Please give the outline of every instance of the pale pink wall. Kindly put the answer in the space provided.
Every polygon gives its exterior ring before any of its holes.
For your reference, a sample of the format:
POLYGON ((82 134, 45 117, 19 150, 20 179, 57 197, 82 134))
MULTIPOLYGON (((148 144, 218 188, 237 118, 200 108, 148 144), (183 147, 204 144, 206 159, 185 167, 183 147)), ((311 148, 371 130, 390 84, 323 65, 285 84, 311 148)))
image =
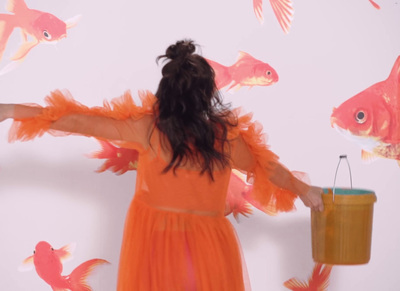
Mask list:
MULTIPOLYGON (((82 18, 76 27, 68 31, 68 37, 54 46, 41 44, 32 51, 16 70, 0 77, 0 102, 34 102, 43 104, 43 99, 51 90, 67 87, 79 101, 88 105, 101 105, 102 100, 118 96, 126 90, 155 89, 160 75, 155 59, 171 43, 183 37, 189 37, 201 44, 204 56, 227 65, 234 63, 239 51, 245 51, 274 67, 280 75, 279 83, 269 87, 242 88, 237 92, 224 94, 228 101, 249 111, 265 126, 272 148, 289 168, 309 173, 313 184, 331 187, 339 155, 347 153, 352 167, 354 187, 374 189, 379 200, 375 206, 371 262, 366 266, 334 267, 329 291, 357 290, 370 291, 382 290, 395 291, 400 284, 398 271, 400 237, 397 225, 400 220, 399 212, 400 168, 394 160, 380 160, 366 166, 361 160, 359 148, 339 135, 330 127, 329 118, 332 108, 373 84, 387 77, 400 50, 400 5, 395 1, 380 1, 381 10, 376 10, 367 0, 351 1, 294 1, 295 15, 290 33, 286 36, 277 24, 268 1, 264 3, 264 25, 259 24, 252 10, 252 1, 205 0, 201 1, 59 1, 41 0, 26 3, 32 8, 50 12, 64 20, 81 13, 82 18)), ((110 261, 112 265, 102 267, 92 278, 94 290, 114 291, 124 215, 134 190, 135 173, 120 175, 93 173, 102 162, 88 159, 85 155, 99 148, 95 140, 79 137, 53 138, 48 135, 33 142, 7 144, 7 132, 12 122, 0 124, 0 231, 1 235, 0 290, 50 290, 34 271, 21 273, 17 269, 22 260, 30 255, 37 241, 46 240, 56 248, 71 242, 77 242, 74 259, 64 265, 66 274, 83 261, 96 257, 110 261)), ((253 290, 286 290, 282 284, 291 277, 308 278, 312 268, 309 210, 298 203, 298 212, 272 217, 257 212, 250 218, 243 218, 239 224, 232 220, 242 242, 253 290)), ((21 41, 17 30, 11 38, 4 56, 9 58, 21 41)), ((337 184, 347 187, 348 181, 345 170, 337 184)))

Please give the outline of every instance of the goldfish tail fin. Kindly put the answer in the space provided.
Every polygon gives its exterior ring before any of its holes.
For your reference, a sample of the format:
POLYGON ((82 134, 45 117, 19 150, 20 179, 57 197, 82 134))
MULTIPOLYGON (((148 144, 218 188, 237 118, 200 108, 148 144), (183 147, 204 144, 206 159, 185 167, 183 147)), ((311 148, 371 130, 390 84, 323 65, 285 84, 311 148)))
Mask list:
POLYGON ((225 87, 229 85, 231 82, 231 75, 228 67, 221 64, 217 62, 207 59, 207 61, 213 69, 215 72, 215 81, 218 89, 220 90, 225 87))
POLYGON ((273 9, 275 15, 282 29, 286 34, 289 33, 290 28, 293 17, 294 11, 291 0, 270 0, 271 5, 273 9))
POLYGON ((124 174, 126 172, 130 170, 137 170, 138 156, 139 156, 137 151, 133 149, 129 149, 121 148, 115 146, 107 141, 98 140, 101 146, 100 150, 89 155, 90 158, 106 159, 102 166, 96 172, 103 172, 107 170, 110 170, 118 175, 124 174))
POLYGON ((88 284, 86 281, 89 275, 94 271, 95 267, 105 264, 109 264, 109 262, 105 260, 101 259, 93 259, 83 263, 77 267, 73 270, 70 276, 73 289, 71 290, 78 291, 92 291, 92 289, 88 284))
POLYGON ((377 9, 379 10, 380 8, 380 6, 372 0, 369 0, 372 5, 377 9))
POLYGON ((243 215, 243 216, 247 217, 253 213, 251 206, 248 202, 243 199, 239 205, 238 204, 237 208, 232 210, 232 213, 236 221, 239 222, 239 215, 243 215))
POLYGON ((315 288, 312 290, 315 290, 326 291, 329 284, 329 280, 332 268, 332 266, 330 265, 325 265, 318 263, 316 263, 309 283, 310 285, 310 289, 311 287, 315 288))
POLYGON ((263 24, 264 21, 263 16, 263 10, 262 6, 263 2, 262 0, 253 0, 253 9, 256 16, 256 17, 260 23, 261 24, 263 24))
POLYGON ((307 288, 309 287, 307 283, 300 281, 299 280, 295 278, 292 278, 288 280, 282 284, 287 288, 293 291, 309 290, 307 288))
POLYGON ((6 7, 7 11, 8 11, 15 14, 19 13, 21 11, 27 10, 28 8, 24 0, 9 0, 6 7))
POLYGON ((13 15, 1 14, 0 15, 0 62, 8 42, 8 40, 15 27, 15 23, 13 20, 13 15))
POLYGON ((232 170, 228 187, 228 192, 226 198, 226 210, 225 214, 228 215, 232 213, 237 222, 239 219, 240 214, 246 217, 251 214, 252 214, 252 210, 251 206, 247 201, 245 197, 249 195, 252 190, 252 185, 248 185, 245 180, 245 175, 240 172, 236 170, 232 170))

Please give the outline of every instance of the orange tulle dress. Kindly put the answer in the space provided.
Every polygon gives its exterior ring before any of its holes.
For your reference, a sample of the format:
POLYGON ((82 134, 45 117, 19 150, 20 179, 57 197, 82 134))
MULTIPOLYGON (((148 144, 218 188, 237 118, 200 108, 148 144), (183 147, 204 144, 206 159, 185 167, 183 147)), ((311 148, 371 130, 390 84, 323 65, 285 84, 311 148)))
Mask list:
POLYGON ((201 175, 195 165, 185 165, 173 172, 161 173, 167 164, 170 153, 161 146, 161 134, 154 128, 153 105, 155 98, 150 92, 141 92, 142 106, 136 105, 129 92, 121 97, 105 103, 100 107, 89 108, 72 99, 67 92, 56 91, 46 98, 47 106, 43 108, 42 113, 34 117, 15 120, 10 131, 10 140, 28 140, 47 132, 60 136, 60 127, 68 132, 100 138, 107 138, 109 132, 118 132, 119 138, 112 138, 112 142, 120 146, 137 150, 139 154, 135 194, 128 211, 126 219, 119 265, 118 291, 191 291, 241 291, 250 289, 246 276, 246 270, 238 240, 233 227, 225 215, 225 201, 231 170, 236 168, 246 173, 254 188, 250 198, 254 206, 270 214, 294 209, 295 194, 276 186, 268 180, 274 169, 270 162, 278 163, 278 157, 268 149, 264 140, 261 126, 251 121, 251 115, 238 116, 238 126, 230 130, 229 135, 231 150, 231 167, 215 170, 213 182, 207 174, 201 175))

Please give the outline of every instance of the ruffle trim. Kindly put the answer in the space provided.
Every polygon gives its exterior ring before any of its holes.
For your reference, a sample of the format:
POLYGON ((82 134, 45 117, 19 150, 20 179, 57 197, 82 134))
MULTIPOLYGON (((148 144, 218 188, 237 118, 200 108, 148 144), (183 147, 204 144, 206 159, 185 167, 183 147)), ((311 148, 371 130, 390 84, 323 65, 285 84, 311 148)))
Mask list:
POLYGON ((18 140, 24 141, 31 140, 42 135, 46 132, 57 136, 70 134, 54 130, 51 130, 51 124, 63 116, 70 114, 80 114, 110 117, 119 120, 123 120, 128 118, 139 119, 145 115, 153 113, 153 105, 155 101, 155 96, 148 91, 139 91, 139 96, 142 102, 141 106, 137 105, 133 99, 130 90, 120 97, 114 98, 110 102, 104 101, 102 107, 88 107, 73 99, 69 91, 63 91, 57 90, 52 92, 45 99, 46 107, 35 105, 36 107, 43 108, 42 113, 32 118, 15 119, 9 133, 9 141, 12 142, 18 140))
MULTIPOLYGON (((274 170, 274 165, 279 164, 279 157, 270 150, 266 140, 266 136, 263 131, 263 127, 260 123, 252 121, 253 114, 249 113, 241 116, 239 109, 235 111, 238 117, 238 126, 231 133, 231 138, 240 134, 255 158, 255 164, 246 172, 247 176, 247 182, 253 185, 253 189, 244 198, 255 207, 264 212, 270 215, 275 215, 281 212, 288 212, 296 209, 294 203, 298 195, 288 190, 278 187, 269 180, 272 175, 274 170)), ((296 177, 292 176, 293 180, 296 177)))

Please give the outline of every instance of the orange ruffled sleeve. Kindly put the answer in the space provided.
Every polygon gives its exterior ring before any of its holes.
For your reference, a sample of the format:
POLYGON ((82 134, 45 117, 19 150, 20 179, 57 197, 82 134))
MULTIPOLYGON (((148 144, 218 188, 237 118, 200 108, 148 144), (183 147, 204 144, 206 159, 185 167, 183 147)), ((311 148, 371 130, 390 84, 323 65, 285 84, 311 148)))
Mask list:
POLYGON ((279 163, 279 157, 271 151, 266 143, 266 140, 262 125, 252 121, 252 114, 248 114, 240 116, 238 111, 234 111, 238 116, 238 126, 234 128, 230 133, 230 138, 234 139, 232 156, 233 160, 233 167, 238 169, 247 174, 247 181, 253 185, 253 190, 244 198, 253 206, 270 215, 275 215, 279 212, 288 212, 295 209, 294 203, 298 195, 284 187, 279 187, 270 180, 272 176, 281 180, 278 185, 288 184, 288 188, 292 189, 296 179, 294 175, 279 163), (284 169, 284 175, 279 175, 281 169, 284 169))
MULTIPOLYGON (((46 132, 58 136, 72 134, 51 129, 52 123, 67 115, 76 114, 95 116, 109 117, 118 120, 125 120, 129 118, 137 120, 148 114, 152 114, 152 108, 155 101, 154 95, 147 91, 143 91, 139 92, 139 96, 142 102, 142 106, 136 105, 129 90, 122 96, 114 99, 110 102, 104 101, 103 107, 88 107, 73 99, 71 95, 68 91, 64 91, 56 90, 45 98, 46 107, 42 107, 38 105, 29 105, 42 108, 41 113, 32 117, 19 119, 15 118, 9 133, 9 142, 17 140, 26 141, 42 136, 46 132)), ((125 147, 129 147, 129 143, 125 143, 125 147)), ((22 111, 17 115, 24 115, 22 111)), ((22 107, 17 110, 24 110, 22 107)))

